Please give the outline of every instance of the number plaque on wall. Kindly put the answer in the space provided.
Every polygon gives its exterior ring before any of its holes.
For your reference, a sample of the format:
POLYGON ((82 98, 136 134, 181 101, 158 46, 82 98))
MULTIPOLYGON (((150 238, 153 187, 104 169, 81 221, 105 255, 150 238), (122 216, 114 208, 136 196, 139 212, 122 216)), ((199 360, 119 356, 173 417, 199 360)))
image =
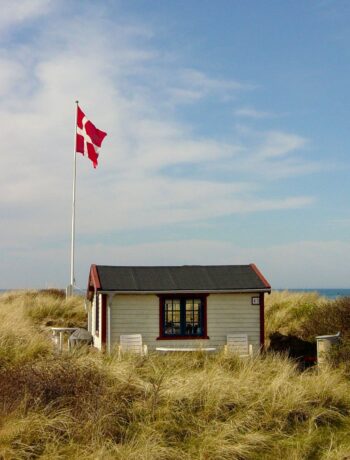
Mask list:
POLYGON ((259 305, 260 303, 260 297, 258 296, 255 296, 251 297, 251 304, 254 305, 259 305))

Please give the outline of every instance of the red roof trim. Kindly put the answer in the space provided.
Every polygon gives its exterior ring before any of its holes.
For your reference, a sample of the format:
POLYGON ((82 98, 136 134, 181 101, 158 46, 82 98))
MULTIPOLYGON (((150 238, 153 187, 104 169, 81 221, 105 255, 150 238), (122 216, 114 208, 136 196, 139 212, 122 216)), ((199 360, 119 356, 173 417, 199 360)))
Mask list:
POLYGON ((90 272, 91 276, 95 289, 101 289, 101 286, 99 277, 96 265, 92 263, 90 272))
POLYGON ((101 286, 98 273, 97 268, 95 264, 92 264, 90 268, 88 285, 87 290, 87 299, 92 300, 93 292, 97 290, 97 289, 101 289, 101 286))
POLYGON ((267 280, 266 279, 262 274, 255 264, 251 263, 250 266, 254 271, 263 283, 264 284, 266 288, 271 289, 271 287, 267 280))
POLYGON ((259 310, 260 324, 260 346, 261 350, 264 350, 265 342, 265 317, 264 298, 264 293, 260 293, 260 306, 259 310))

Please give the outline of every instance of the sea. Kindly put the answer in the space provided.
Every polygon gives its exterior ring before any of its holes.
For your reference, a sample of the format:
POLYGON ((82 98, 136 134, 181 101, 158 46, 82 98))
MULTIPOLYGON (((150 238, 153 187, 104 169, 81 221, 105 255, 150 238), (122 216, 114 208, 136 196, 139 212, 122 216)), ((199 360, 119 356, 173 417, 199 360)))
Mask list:
POLYGON ((295 293, 308 292, 306 293, 316 292, 320 295, 327 298, 332 299, 336 299, 340 297, 350 297, 350 289, 339 289, 341 288, 335 289, 316 288, 312 289, 292 289, 287 288, 283 289, 273 289, 273 291, 282 291, 287 290, 290 292, 297 292, 295 293))

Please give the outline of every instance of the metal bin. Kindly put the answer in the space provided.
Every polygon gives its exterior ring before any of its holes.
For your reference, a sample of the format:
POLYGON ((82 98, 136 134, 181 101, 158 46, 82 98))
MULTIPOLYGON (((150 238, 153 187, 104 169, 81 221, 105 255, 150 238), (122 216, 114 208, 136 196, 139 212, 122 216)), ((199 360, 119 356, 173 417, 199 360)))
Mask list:
POLYGON ((340 332, 336 333, 338 334, 332 335, 328 335, 318 336, 316 337, 317 345, 317 361, 318 365, 322 365, 326 363, 327 359, 327 355, 330 351, 332 346, 340 342, 340 332))

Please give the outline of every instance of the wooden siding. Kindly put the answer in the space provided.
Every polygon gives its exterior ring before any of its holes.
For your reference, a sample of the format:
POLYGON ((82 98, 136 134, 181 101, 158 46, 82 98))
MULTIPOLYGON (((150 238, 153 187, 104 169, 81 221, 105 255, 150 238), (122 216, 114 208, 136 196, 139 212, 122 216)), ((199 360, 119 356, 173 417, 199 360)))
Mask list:
POLYGON ((207 314, 208 330, 208 335, 213 346, 223 346, 226 342, 228 334, 240 333, 244 333, 248 335, 248 342, 253 345, 253 351, 258 351, 260 347, 260 313, 259 305, 251 305, 251 298, 253 294, 213 294, 208 297, 208 310, 207 314))
POLYGON ((207 301, 207 314, 208 340, 156 340, 159 335, 159 298, 155 295, 137 295, 129 294, 115 295, 111 304, 110 315, 110 330, 111 350, 118 344, 120 335, 125 334, 142 334, 143 343, 148 345, 150 350, 160 347, 220 347, 226 344, 226 335, 232 333, 247 333, 249 342, 256 353, 260 347, 260 330, 259 305, 251 305, 251 298, 254 294, 243 294, 209 294, 207 301))
POLYGON ((159 334, 159 298, 155 295, 115 295, 113 299, 110 311, 110 330, 111 350, 119 343, 119 335, 136 334, 142 334, 143 343, 149 345, 152 349, 159 345, 156 339, 159 334))

